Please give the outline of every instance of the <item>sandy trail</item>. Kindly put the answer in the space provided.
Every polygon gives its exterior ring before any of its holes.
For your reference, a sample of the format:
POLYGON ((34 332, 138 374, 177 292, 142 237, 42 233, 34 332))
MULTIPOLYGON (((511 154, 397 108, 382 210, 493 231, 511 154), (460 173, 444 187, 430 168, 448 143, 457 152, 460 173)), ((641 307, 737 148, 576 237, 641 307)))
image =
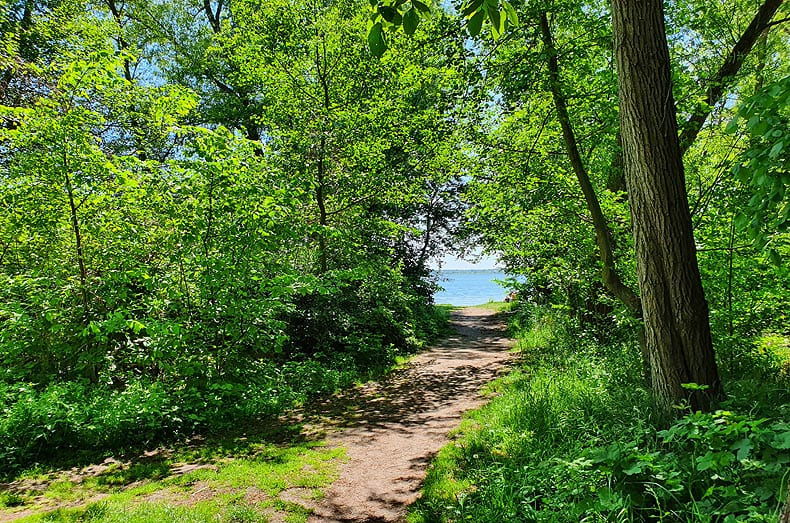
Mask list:
POLYGON ((496 377, 504 368, 511 356, 508 352, 513 343, 506 336, 503 321, 490 310, 479 308, 464 308, 453 312, 452 321, 457 333, 414 358, 408 366, 385 377, 382 381, 370 383, 354 391, 354 397, 339 397, 319 407, 327 417, 324 421, 341 426, 327 434, 329 444, 346 447, 349 461, 341 466, 339 478, 327 489, 325 497, 318 503, 299 501, 314 511, 308 522, 395 522, 404 520, 407 505, 416 500, 430 460, 448 441, 448 432, 458 426, 463 412, 479 406, 486 401, 479 393, 482 386, 496 377))

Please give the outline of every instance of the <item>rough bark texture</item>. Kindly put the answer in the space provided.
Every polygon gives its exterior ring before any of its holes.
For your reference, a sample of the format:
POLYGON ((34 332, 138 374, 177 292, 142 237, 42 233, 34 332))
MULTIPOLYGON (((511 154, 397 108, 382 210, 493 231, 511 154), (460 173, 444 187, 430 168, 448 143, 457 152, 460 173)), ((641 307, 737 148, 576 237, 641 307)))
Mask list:
POLYGON ((786 500, 784 508, 780 516, 778 523, 790 523, 790 483, 788 483, 788 491, 786 500))
POLYGON ((618 74, 621 129, 623 140, 625 177, 629 192, 637 268, 653 388, 658 398, 668 405, 687 398, 693 409, 707 409, 722 393, 710 335, 708 308, 701 283, 686 192, 682 156, 678 140, 675 103, 672 95, 669 58, 661 0, 612 0, 613 27, 618 74), (708 386, 706 390, 693 391, 683 388, 684 382, 708 386))

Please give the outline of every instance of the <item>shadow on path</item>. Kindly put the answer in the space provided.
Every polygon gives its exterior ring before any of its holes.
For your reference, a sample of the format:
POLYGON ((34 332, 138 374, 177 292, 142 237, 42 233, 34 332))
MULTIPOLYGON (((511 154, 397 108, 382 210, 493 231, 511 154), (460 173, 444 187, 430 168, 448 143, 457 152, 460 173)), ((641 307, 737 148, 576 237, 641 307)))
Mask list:
POLYGON ((311 522, 353 521, 362 522, 391 522, 404 520, 407 505, 416 500, 429 463, 437 451, 448 442, 447 433, 459 425, 463 412, 480 406, 484 401, 478 391, 502 371, 510 359, 511 340, 507 339, 503 319, 492 311, 480 308, 466 308, 453 311, 452 322, 456 332, 436 346, 419 354, 405 368, 397 370, 377 382, 371 382, 344 394, 312 406, 303 413, 303 421, 314 430, 326 432, 330 444, 346 447, 349 460, 340 470, 340 477, 327 491, 321 502, 304 501, 303 505, 314 510, 311 522))

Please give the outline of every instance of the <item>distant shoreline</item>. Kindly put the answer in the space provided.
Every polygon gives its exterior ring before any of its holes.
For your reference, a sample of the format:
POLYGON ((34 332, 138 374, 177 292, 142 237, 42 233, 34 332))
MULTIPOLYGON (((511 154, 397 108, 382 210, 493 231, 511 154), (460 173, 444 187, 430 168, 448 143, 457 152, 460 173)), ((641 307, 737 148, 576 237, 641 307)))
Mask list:
POLYGON ((432 272, 435 273, 505 273, 505 269, 496 268, 492 269, 433 269, 432 272))

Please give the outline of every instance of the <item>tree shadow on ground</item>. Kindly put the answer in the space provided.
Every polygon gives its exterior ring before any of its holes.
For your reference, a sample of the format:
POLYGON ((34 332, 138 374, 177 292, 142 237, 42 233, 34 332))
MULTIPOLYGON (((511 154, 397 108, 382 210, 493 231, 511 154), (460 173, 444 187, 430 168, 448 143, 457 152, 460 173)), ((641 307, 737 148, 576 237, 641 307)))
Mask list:
POLYGON ((486 355, 491 356, 508 352, 512 347, 506 342, 506 332, 500 315, 466 313, 462 325, 456 312, 453 316, 454 331, 438 346, 430 349, 430 359, 410 362, 378 380, 310 404, 296 412, 290 421, 313 428, 320 433, 337 428, 364 428, 368 430, 409 431, 416 425, 423 425, 442 420, 441 407, 454 397, 473 396, 487 383, 504 371, 501 367, 457 364, 459 359, 478 360, 486 355), (424 416, 429 412, 438 412, 435 416, 424 416))

